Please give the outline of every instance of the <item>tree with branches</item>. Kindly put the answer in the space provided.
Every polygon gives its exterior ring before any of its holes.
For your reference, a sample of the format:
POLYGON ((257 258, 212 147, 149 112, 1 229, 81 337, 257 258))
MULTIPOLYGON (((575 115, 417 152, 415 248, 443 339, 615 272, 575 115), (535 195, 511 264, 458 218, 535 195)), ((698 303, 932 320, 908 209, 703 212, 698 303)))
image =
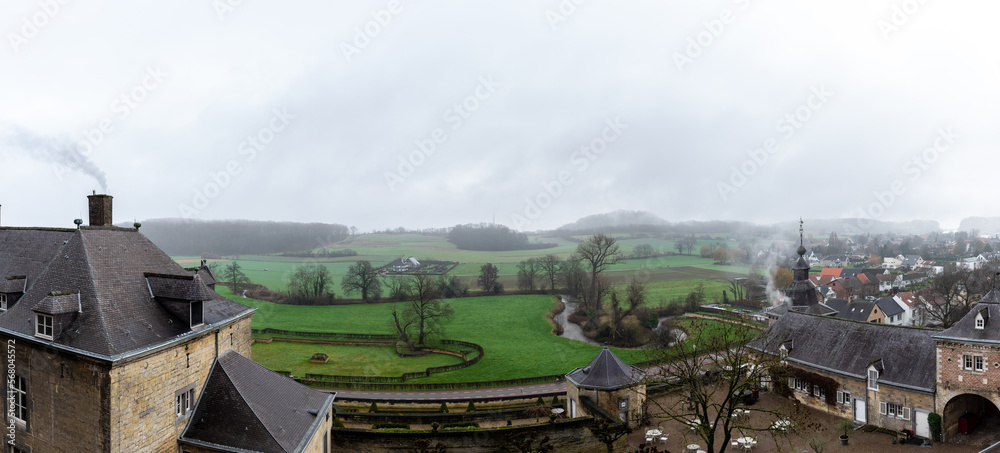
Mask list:
POLYGON ((517 263, 517 273, 518 289, 525 291, 535 291, 536 282, 540 270, 538 260, 535 258, 530 258, 517 263))
POLYGON ((539 271, 549 284, 549 290, 554 292, 556 289, 556 283, 559 277, 559 270, 561 261, 556 255, 548 254, 538 259, 539 271))
POLYGON ((480 274, 477 279, 477 283, 484 292, 495 294, 499 294, 503 292, 503 287, 499 280, 499 271, 497 267, 491 263, 487 263, 480 267, 482 268, 480 274))
POLYGON ((360 292, 363 301, 368 302, 372 299, 376 301, 381 297, 382 285, 379 270, 373 267, 369 261, 365 260, 361 260, 350 266, 347 272, 341 282, 341 287, 345 294, 360 292))
POLYGON ((576 253, 590 268, 590 284, 589 293, 584 301, 593 304, 593 308, 599 312, 601 308, 601 300, 599 292, 599 282, 598 277, 600 273, 610 266, 619 262, 622 257, 617 242, 613 236, 602 234, 596 234, 588 238, 578 245, 576 253))
MULTIPOLYGON (((648 400, 648 416, 675 421, 694 428, 689 436, 696 436, 707 452, 714 453, 724 452, 733 438, 754 434, 769 434, 777 440, 786 438, 787 432, 774 424, 750 424, 747 419, 737 415, 737 411, 745 408, 744 395, 767 384, 781 366, 780 358, 761 352, 771 339, 754 327, 733 323, 723 323, 705 320, 694 320, 688 329, 689 338, 703 338, 696 347, 689 342, 674 341, 668 334, 661 337, 658 347, 651 349, 653 358, 667 363, 646 377, 651 381, 673 383, 681 388, 684 397, 648 400)), ((766 417, 776 421, 786 419, 801 423, 794 414, 777 409, 773 410, 755 407, 756 418, 766 417)))
POLYGON ((288 289, 289 295, 294 299, 315 302, 321 297, 327 294, 327 289, 332 282, 332 277, 327 267, 319 264, 308 264, 297 267, 289 278, 288 289))
POLYGON ((454 312, 449 304, 443 303, 439 300, 440 290, 432 278, 423 274, 414 275, 411 284, 413 291, 413 298, 407 304, 403 314, 406 319, 411 320, 416 332, 415 345, 423 346, 427 337, 432 334, 443 335, 443 322, 451 318, 454 312))
POLYGON ((224 281, 229 282, 231 290, 235 293, 238 294, 244 284, 249 284, 250 280, 242 270, 240 264, 236 261, 232 261, 230 264, 223 268, 222 276, 224 281))

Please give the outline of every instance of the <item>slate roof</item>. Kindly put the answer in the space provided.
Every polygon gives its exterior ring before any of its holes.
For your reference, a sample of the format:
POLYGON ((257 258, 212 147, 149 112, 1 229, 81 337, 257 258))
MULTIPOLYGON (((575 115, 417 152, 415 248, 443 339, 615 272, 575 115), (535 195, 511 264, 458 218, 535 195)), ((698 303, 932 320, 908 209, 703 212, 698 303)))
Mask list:
POLYGON ((903 313, 905 311, 896 300, 892 297, 883 297, 875 301, 876 305, 881 309, 885 317, 891 317, 903 313))
POLYGON ((848 301, 844 299, 838 298, 830 298, 825 301, 826 305, 835 310, 839 313, 844 311, 848 305, 848 301))
POLYGON ((199 274, 191 275, 172 275, 146 274, 146 281, 149 286, 152 297, 162 297, 188 301, 206 301, 211 300, 216 297, 214 292, 209 289, 202 281, 199 274))
POLYGON ((875 306, 875 302, 861 301, 855 300, 855 301, 848 303, 844 310, 839 312, 836 317, 844 319, 863 322, 867 322, 868 318, 875 306))
POLYGON ((71 229, 38 229, 2 227, 0 231, 0 292, 10 293, 23 292, 25 284, 29 284, 34 281, 63 245, 73 234, 75 230, 71 229), (10 277, 26 277, 12 282, 10 277))
POLYGON ((575 369, 566 375, 567 380, 579 387, 607 390, 620 388, 639 383, 645 376, 645 371, 626 364, 606 347, 586 366, 575 369))
POLYGON ((837 318, 813 316, 793 312, 789 312, 778 320, 761 335, 750 343, 757 350, 776 354, 781 344, 789 340, 793 346, 785 360, 791 363, 810 367, 819 370, 830 371, 864 380, 869 365, 881 359, 883 369, 878 383, 930 392, 935 389, 936 349, 932 336, 938 331, 905 327, 849 321, 837 318))
MULTIPOLYGON (((117 360, 148 349, 175 341, 192 332, 187 323, 173 315, 151 296, 146 274, 171 275, 179 278, 191 278, 190 274, 136 230, 112 227, 85 227, 76 230, 0 229, 0 273, 28 275, 28 290, 12 308, 0 316, 0 330, 22 337, 110 360, 117 360), (34 337, 34 308, 54 291, 79 293, 81 312, 52 342, 34 337)), ((204 320, 206 325, 219 324, 252 314, 252 309, 212 293, 211 298, 204 303, 204 320)))
POLYGON ((42 299, 42 301, 32 307, 33 311, 40 313, 54 315, 78 312, 81 310, 80 293, 53 293, 42 299))
POLYGON ((936 339, 996 344, 1000 344, 1000 295, 994 288, 962 318, 950 327, 934 337, 936 339), (984 329, 975 329, 975 318, 981 312, 987 320, 984 329))
POLYGON ((310 388, 284 377, 229 349, 219 356, 210 373, 208 380, 180 441, 192 441, 268 453, 302 452, 322 424, 334 401, 334 395, 310 388))

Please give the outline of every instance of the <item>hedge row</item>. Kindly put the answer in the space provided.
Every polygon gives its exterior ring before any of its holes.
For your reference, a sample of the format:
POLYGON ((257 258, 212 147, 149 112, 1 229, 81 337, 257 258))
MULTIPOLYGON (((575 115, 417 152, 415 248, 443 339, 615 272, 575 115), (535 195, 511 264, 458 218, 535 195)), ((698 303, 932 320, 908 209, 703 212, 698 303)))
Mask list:
POLYGON ((432 383, 410 384, 330 381, 308 378, 296 378, 295 380, 306 385, 319 388, 343 390, 397 391, 461 390, 481 389, 503 387, 515 387, 529 385, 560 382, 564 382, 564 375, 550 375, 528 378, 486 381, 447 383, 432 383))

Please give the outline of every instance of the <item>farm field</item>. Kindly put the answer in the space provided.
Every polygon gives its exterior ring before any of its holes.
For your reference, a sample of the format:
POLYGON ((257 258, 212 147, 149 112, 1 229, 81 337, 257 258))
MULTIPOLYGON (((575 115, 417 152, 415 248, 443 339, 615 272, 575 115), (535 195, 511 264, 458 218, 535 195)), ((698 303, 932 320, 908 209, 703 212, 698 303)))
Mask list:
MULTIPOLYGON (((455 316, 446 326, 446 338, 475 342, 485 349, 484 357, 473 367, 409 381, 414 383, 461 382, 523 378, 565 373, 588 363, 599 351, 599 347, 553 335, 551 323, 544 317, 550 308, 558 303, 555 297, 540 295, 477 297, 446 300, 455 311, 455 316)), ((281 305, 237 297, 220 286, 220 293, 241 303, 259 309, 252 319, 252 327, 317 332, 369 333, 392 333, 389 317, 390 304, 362 304, 335 306, 307 306, 281 305)), ((289 365, 287 357, 292 354, 261 347, 267 344, 254 344, 253 349, 254 359, 273 369, 286 369, 289 365)), ((647 351, 612 348, 626 362, 633 363, 651 358, 647 351)), ((328 370, 323 374, 348 374, 328 370)))
MULTIPOLYGON (((333 278, 332 290, 339 297, 345 297, 340 288, 340 282, 350 265, 360 260, 368 260, 378 267, 400 257, 415 256, 419 260, 455 261, 461 263, 449 272, 474 289, 475 279, 484 263, 490 262, 498 266, 503 284, 510 289, 516 288, 516 264, 524 259, 552 254, 565 258, 576 250, 576 243, 562 238, 546 236, 530 236, 532 242, 557 242, 557 248, 503 252, 487 252, 459 250, 442 235, 406 234, 367 234, 352 237, 329 248, 335 250, 349 248, 357 252, 357 256, 330 258, 283 257, 274 255, 242 255, 235 259, 253 283, 262 284, 275 291, 286 291, 289 277, 296 267, 307 262, 321 264, 328 268, 333 278)), ((688 255, 673 255, 660 257, 624 260, 610 267, 605 274, 617 282, 625 282, 631 275, 640 278, 648 274, 651 285, 661 282, 673 282, 692 279, 706 279, 706 286, 721 286, 709 280, 726 280, 747 274, 748 269, 744 267, 715 265, 711 259, 688 255)), ((673 241, 656 238, 620 239, 621 250, 628 254, 636 244, 648 243, 660 252, 673 252, 673 241)), ((688 293, 680 288, 692 285, 678 285, 674 290, 665 287, 662 292, 668 300, 688 293)), ((174 257, 185 266, 195 266, 199 257, 174 257)), ((220 269, 232 260, 215 261, 220 269)), ((714 245, 716 241, 702 240, 698 242, 714 245)))

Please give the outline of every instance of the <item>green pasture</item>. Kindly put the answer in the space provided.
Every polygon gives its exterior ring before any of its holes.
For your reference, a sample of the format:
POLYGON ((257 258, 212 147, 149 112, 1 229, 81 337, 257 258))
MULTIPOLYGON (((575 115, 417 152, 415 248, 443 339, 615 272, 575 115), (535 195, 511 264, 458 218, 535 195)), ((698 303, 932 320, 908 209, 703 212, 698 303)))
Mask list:
POLYGON ((404 373, 422 371, 427 368, 462 363, 460 358, 444 354, 431 354, 421 357, 412 357, 402 358, 396 355, 394 347, 341 346, 320 344, 285 342, 276 341, 271 343, 255 343, 252 347, 252 359, 273 369, 288 371, 297 376, 303 376, 307 373, 345 375, 382 376, 399 376, 404 373), (313 363, 308 360, 316 353, 326 353, 330 359, 326 364, 313 363))
MULTIPOLYGON (((477 343, 484 348, 485 354, 477 364, 468 368, 411 381, 415 383, 484 381, 489 380, 523 378, 566 373, 577 367, 585 365, 600 351, 599 347, 553 335, 545 313, 558 302, 552 295, 477 297, 445 300, 455 310, 455 316, 446 325, 445 337, 477 343)), ((258 308, 252 319, 252 327, 317 332, 367 333, 392 334, 389 311, 392 304, 360 304, 336 306, 309 306, 281 305, 234 296, 221 286, 220 293, 248 306, 258 308)), ((338 358, 340 347, 319 351, 316 345, 308 345, 302 350, 290 350, 285 347, 291 343, 258 344, 253 345, 254 359, 272 369, 286 370, 317 352, 327 352, 336 363, 357 363, 340 369, 326 369, 322 374, 368 374, 367 369, 378 370, 388 366, 393 371, 427 368, 422 364, 411 366, 410 359, 377 356, 338 358)), ((612 348, 626 362, 633 363, 651 358, 648 351, 612 348)), ((702 342, 698 337, 689 341, 702 342)), ((684 318, 685 323, 694 322, 684 318)))

